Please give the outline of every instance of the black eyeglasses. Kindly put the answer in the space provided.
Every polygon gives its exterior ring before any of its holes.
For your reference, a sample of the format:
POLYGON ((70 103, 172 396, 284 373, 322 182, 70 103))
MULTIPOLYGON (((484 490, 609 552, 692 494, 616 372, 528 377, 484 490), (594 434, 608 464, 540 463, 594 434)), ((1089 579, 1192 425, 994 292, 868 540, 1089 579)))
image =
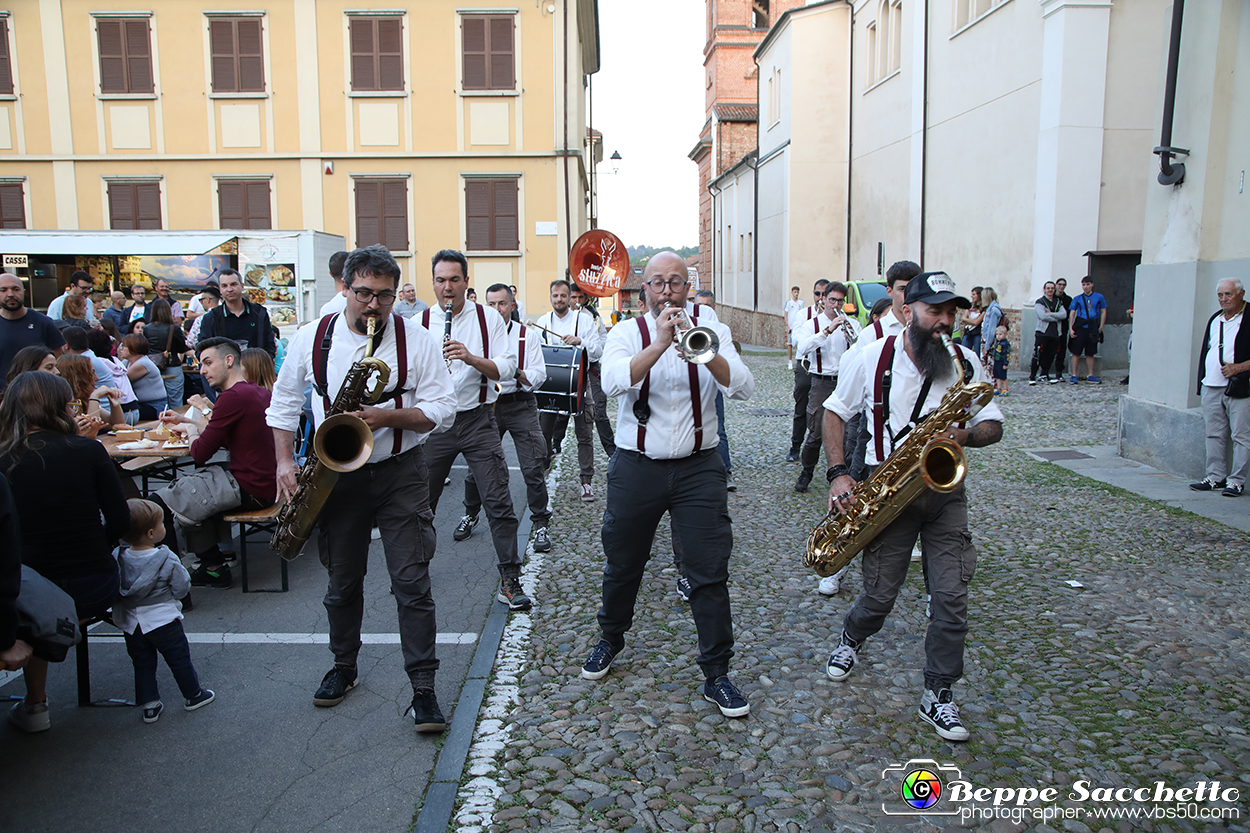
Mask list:
POLYGON ((672 291, 676 292, 681 290, 687 286, 689 282, 688 280, 674 278, 667 281, 660 279, 654 279, 646 282, 654 292, 662 292, 666 286, 672 291))
POLYGON ((358 302, 368 304, 377 298, 379 305, 385 307, 393 305, 396 301, 398 296, 395 292, 391 292, 375 293, 368 289, 356 288, 351 288, 358 302))
POLYGON ((826 295, 827 293, 823 291, 814 291, 813 294, 816 297, 822 297, 826 295))

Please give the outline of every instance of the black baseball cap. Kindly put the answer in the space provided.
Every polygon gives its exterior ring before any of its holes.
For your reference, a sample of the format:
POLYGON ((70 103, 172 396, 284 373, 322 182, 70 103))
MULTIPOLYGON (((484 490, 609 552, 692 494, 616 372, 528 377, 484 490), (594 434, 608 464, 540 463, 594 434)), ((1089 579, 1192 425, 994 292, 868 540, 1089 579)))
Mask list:
POLYGON ((945 272, 922 272, 909 280, 905 292, 904 303, 909 305, 918 302, 936 305, 955 299, 957 308, 971 308, 970 300, 957 294, 954 282, 945 272))

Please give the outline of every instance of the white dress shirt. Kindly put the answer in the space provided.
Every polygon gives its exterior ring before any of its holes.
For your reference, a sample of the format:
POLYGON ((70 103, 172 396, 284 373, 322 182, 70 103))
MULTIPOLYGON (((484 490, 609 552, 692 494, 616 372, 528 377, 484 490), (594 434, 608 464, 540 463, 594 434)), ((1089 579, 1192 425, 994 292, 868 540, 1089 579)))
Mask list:
MULTIPOLYGON (((453 314, 451 340, 464 344, 471 354, 478 357, 488 357, 498 369, 500 381, 514 378, 517 367, 517 357, 512 349, 503 317, 494 309, 466 299, 459 314, 453 314), (481 306, 486 324, 489 350, 484 350, 481 326, 477 310, 481 306)), ((469 411, 484 403, 481 397, 483 374, 464 361, 454 360, 451 366, 451 377, 457 400, 457 411, 469 411)), ((439 344, 440 352, 445 328, 445 315, 442 306, 435 306, 421 313, 418 319, 423 323, 428 320, 428 329, 439 344)), ((485 404, 493 403, 499 394, 494 381, 487 379, 485 404)))
POLYGON ((1204 368, 1203 385, 1223 388, 1227 386, 1230 380, 1222 375, 1221 368, 1223 364, 1234 363, 1234 343, 1243 320, 1244 308, 1231 319, 1225 319, 1223 313, 1217 315, 1210 325, 1209 340, 1209 348, 1205 358, 1204 368), (1221 326, 1223 330, 1223 351, 1220 350, 1221 326))
MULTIPOLYGON (((695 431, 688 363, 680 358, 674 345, 665 351, 649 372, 648 404, 650 413, 646 426, 643 452, 649 459, 677 459, 689 456, 695 450, 695 431)), ((645 316, 618 324, 609 333, 601 364, 601 382, 604 393, 610 397, 619 397, 619 404, 616 435, 618 448, 637 451, 638 422, 633 409, 639 397, 643 380, 631 385, 630 362, 643 348, 639 322, 647 327, 653 344, 657 336, 655 317, 649 311, 645 316)), ((730 399, 748 400, 756 387, 753 376, 734 348, 729 327, 701 317, 700 325, 714 329, 720 341, 719 354, 728 362, 730 373, 729 386, 721 387, 704 364, 697 366, 703 432, 701 450, 715 449, 718 443, 715 400, 718 390, 730 399)))
MULTIPOLYGON (((429 434, 446 430, 453 424, 456 410, 453 388, 438 342, 415 321, 401 319, 405 327, 407 371, 402 397, 375 406, 381 408, 419 408, 436 427, 430 432, 402 431, 401 453, 425 442, 429 434)), ((319 321, 313 321, 301 327, 291 339, 266 412, 266 422, 271 428, 296 431, 305 401, 304 390, 314 383, 313 350, 319 321)), ((352 331, 344 317, 340 316, 334 323, 332 335, 333 343, 327 360, 326 387, 329 399, 333 402, 352 364, 364 356, 367 338, 352 331)), ((397 347, 392 316, 388 318, 381 340, 373 354, 390 368, 390 378, 385 390, 393 391, 398 383, 397 347)), ((375 446, 369 462, 376 463, 391 457, 393 448, 393 428, 379 428, 374 431, 375 446)), ((314 392, 312 404, 316 425, 325 419, 324 399, 314 392)))
POLYGON ((332 296, 321 308, 318 315, 319 318, 323 318, 328 315, 338 312, 343 312, 346 308, 346 304, 347 300, 345 292, 340 292, 332 296))
MULTIPOLYGON (((863 411, 869 436, 865 463, 878 466, 882 461, 876 453, 877 426, 872 406, 876 395, 876 370, 888 339, 879 339, 863 347, 859 347, 845 356, 837 388, 824 403, 824 407, 833 412, 845 422, 863 411)), ((896 436, 909 425, 924 378, 904 349, 905 332, 893 340, 892 381, 890 390, 889 431, 896 436)), ((939 382, 932 385, 919 414, 921 418, 936 410, 946 392, 956 381, 957 375, 952 372, 944 384, 939 382)), ((1003 421, 1003 414, 993 400, 966 422, 965 427, 969 429, 984 421, 1003 421)), ((972 363, 973 381, 982 382, 988 381, 979 357, 965 347, 957 346, 962 356, 972 363)), ((883 449, 887 457, 894 448, 888 432, 883 438, 883 449)))
POLYGON ((205 312, 202 302, 200 294, 195 294, 189 302, 188 311, 190 314, 201 315, 205 312))
POLYGON ((521 362, 520 336, 523 325, 515 321, 507 321, 507 327, 511 355, 518 356, 518 366, 517 373, 523 372, 529 384, 521 386, 514 375, 505 380, 501 378, 501 394, 517 393, 518 387, 525 392, 533 392, 545 382, 547 375, 542 349, 542 332, 532 327, 526 327, 525 338, 524 360, 521 362))
POLYGON ((823 312, 804 324, 795 332, 798 342, 796 354, 799 358, 807 359, 809 363, 807 369, 809 373, 827 376, 837 376, 841 359, 854 342, 860 329, 857 323, 849 319, 847 326, 827 335, 824 330, 836 322, 823 312))
MULTIPOLYGON (((581 338, 588 362, 596 362, 601 359, 604 349, 604 340, 601 336, 594 316, 585 310, 575 310, 570 307, 562 318, 552 310, 539 317, 536 324, 561 336, 575 336, 581 338)), ((542 331, 536 331, 543 339, 544 343, 553 344, 563 343, 558 338, 542 331)))

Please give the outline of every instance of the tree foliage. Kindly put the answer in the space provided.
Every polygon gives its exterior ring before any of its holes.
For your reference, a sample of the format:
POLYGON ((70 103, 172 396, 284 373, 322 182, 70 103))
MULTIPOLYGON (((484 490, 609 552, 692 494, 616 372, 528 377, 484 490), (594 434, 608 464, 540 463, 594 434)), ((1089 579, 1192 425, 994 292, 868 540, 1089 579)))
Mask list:
POLYGON ((654 254, 663 251, 673 251, 684 259, 697 255, 699 251, 698 246, 690 246, 679 248, 664 246, 655 247, 647 245, 628 246, 631 265, 645 265, 654 254))

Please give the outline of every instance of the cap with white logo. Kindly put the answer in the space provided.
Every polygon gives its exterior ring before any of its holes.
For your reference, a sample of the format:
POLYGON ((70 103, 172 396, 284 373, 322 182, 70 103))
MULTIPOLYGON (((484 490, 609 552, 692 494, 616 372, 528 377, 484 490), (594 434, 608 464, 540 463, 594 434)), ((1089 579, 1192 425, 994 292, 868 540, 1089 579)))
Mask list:
POLYGON ((904 304, 910 304, 921 302, 938 305, 954 299, 958 308, 971 308, 971 302, 965 297, 958 295, 954 281, 944 272, 926 272, 915 276, 908 283, 905 291, 904 304))

